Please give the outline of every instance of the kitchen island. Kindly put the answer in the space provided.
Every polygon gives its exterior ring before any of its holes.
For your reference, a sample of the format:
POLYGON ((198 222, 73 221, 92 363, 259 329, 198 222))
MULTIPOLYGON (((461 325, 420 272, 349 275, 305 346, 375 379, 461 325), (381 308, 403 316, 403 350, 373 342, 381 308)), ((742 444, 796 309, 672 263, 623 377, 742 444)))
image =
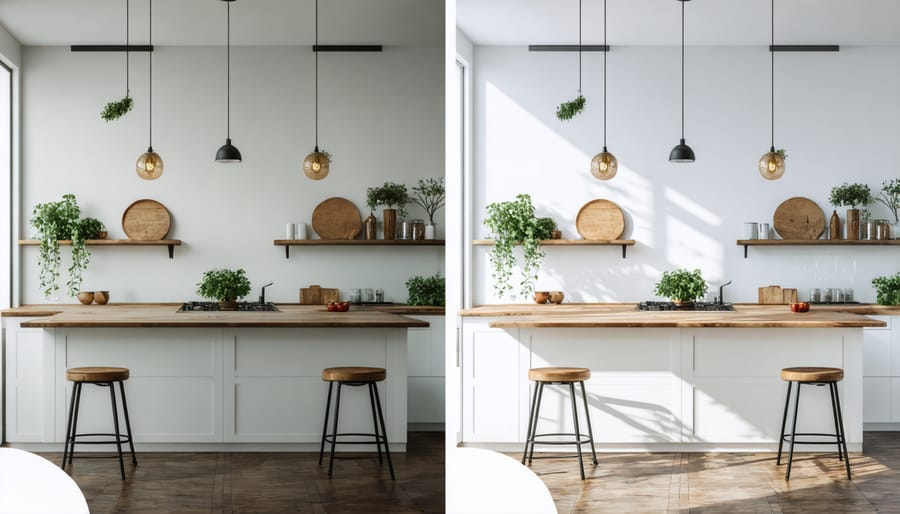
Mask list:
MULTIPOLYGON (((327 387, 320 375, 322 368, 336 366, 370 366, 387 368, 387 380, 379 384, 389 439, 395 452, 405 451, 407 424, 407 328, 427 327, 429 323, 373 309, 351 308, 350 312, 328 312, 324 306, 279 305, 279 312, 176 312, 179 304, 126 304, 99 306, 29 306, 3 311, 6 340, 6 439, 18 448, 38 450, 60 450, 65 431, 65 417, 71 385, 65 379, 65 368, 92 365, 125 366, 132 371, 126 387, 137 449, 168 451, 266 450, 318 451, 327 387)), ((109 424, 108 399, 103 388, 85 388, 79 423, 80 432, 104 431, 109 424)), ((371 432, 371 415, 366 394, 348 394, 342 399, 341 432, 371 432)))
MULTIPOLYGON (((780 379, 780 369, 790 366, 830 366, 844 368, 845 378, 840 387, 849 450, 862 450, 863 362, 863 327, 882 327, 886 323, 849 312, 815 308, 807 313, 792 313, 787 306, 737 305, 733 312, 638 312, 633 304, 574 304, 552 305, 520 304, 480 306, 462 311, 462 444, 504 450, 521 450, 529 411, 530 387, 526 372, 530 367, 575 366, 591 368, 593 377, 586 384, 597 449, 619 451, 755 451, 776 449, 786 386, 780 379)), ((798 427, 804 431, 833 432, 829 402, 825 389, 805 388, 798 427)), ((563 388, 545 389, 541 432, 570 432, 571 422, 563 388)), ((814 451, 822 449, 812 444, 802 450, 814 451)))

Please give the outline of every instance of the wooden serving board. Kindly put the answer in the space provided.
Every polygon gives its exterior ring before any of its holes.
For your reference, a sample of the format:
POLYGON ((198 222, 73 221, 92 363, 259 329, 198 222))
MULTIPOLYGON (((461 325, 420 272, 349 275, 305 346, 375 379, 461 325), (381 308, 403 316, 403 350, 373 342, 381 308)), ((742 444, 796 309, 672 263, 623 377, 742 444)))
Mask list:
POLYGON ((301 304, 308 305, 324 305, 330 302, 338 302, 340 298, 339 289, 335 288, 322 288, 318 285, 311 285, 307 288, 301 288, 299 300, 301 304))
POLYGON ((585 240, 616 240, 623 234, 625 225, 622 210, 614 203, 605 199, 595 199, 583 205, 576 216, 576 230, 585 240))
POLYGON ((154 200, 142 199, 134 202, 127 207, 122 216, 122 228, 130 240, 152 241, 165 239, 170 227, 171 219, 169 212, 162 204, 154 200))
POLYGON ((825 215, 819 206, 813 201, 803 197, 793 197, 783 202, 776 208, 773 218, 773 226, 782 239, 805 240, 816 240, 825 230, 825 215))
POLYGON ((346 199, 338 197, 332 197, 318 204, 313 211, 311 224, 313 229, 321 239, 330 240, 353 240, 360 234, 363 224, 359 211, 353 203, 346 199))
POLYGON ((794 303, 798 301, 798 294, 796 288, 782 288, 776 285, 771 286, 760 287, 758 291, 758 304, 768 304, 773 305, 794 303))

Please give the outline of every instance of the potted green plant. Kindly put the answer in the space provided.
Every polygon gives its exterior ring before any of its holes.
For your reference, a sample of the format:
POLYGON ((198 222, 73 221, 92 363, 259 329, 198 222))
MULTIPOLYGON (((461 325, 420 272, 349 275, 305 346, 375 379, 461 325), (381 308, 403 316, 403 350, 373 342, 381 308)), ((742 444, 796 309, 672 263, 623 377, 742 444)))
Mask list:
POLYGON ((215 269, 204 272, 201 281, 198 285, 197 293, 202 297, 219 301, 221 310, 235 310, 237 306, 237 300, 249 294, 252 286, 243 269, 234 270, 222 269, 215 269))
POLYGON ((396 225, 398 210, 401 217, 405 217, 406 213, 405 207, 410 201, 407 189, 405 185, 391 182, 385 182, 383 186, 367 188, 367 204, 371 210, 380 205, 386 206, 383 212, 384 224, 384 240, 395 240, 396 232, 396 225))
POLYGON ((540 240, 551 238, 552 232, 556 227, 551 218, 536 218, 530 195, 521 193, 512 201, 490 203, 486 208, 487 214, 482 223, 493 232, 494 242, 490 258, 493 269, 494 288, 497 295, 501 297, 508 291, 512 291, 512 287, 509 283, 516 260, 512 249, 521 242, 523 259, 521 287, 521 295, 528 296, 533 290, 538 270, 542 262, 544 254, 540 247, 540 240))
POLYGON ((57 284, 60 272, 61 254, 59 241, 71 240, 72 250, 71 254, 72 262, 68 269, 67 294, 71 297, 76 297, 82 283, 82 276, 90 261, 90 254, 85 245, 85 240, 96 238, 103 225, 98 220, 91 218, 80 219, 80 209, 73 194, 64 194, 61 201, 38 204, 34 207, 30 224, 38 231, 40 239, 39 252, 39 277, 41 290, 45 298, 50 299, 51 295, 60 288, 57 284))
POLYGON ((429 223, 425 228, 425 239, 435 239, 435 223, 434 216, 437 210, 444 206, 446 196, 443 176, 439 179, 433 178, 419 179, 416 186, 412 187, 412 202, 422 207, 426 212, 429 218, 429 223))
POLYGON ((679 307, 688 307, 696 300, 704 297, 708 289, 707 285, 701 274, 699 268, 692 271, 685 269, 678 269, 673 271, 663 272, 661 279, 655 286, 654 293, 658 296, 668 298, 679 307))
POLYGON ((892 239, 900 239, 900 178, 896 178, 884 181, 878 197, 874 199, 887 207, 893 215, 895 221, 890 226, 890 234, 892 239))
POLYGON ((582 112, 585 106, 586 102, 585 98, 580 93, 574 100, 560 104, 557 109, 556 115, 559 120, 566 121, 571 119, 582 112))
POLYGON ((843 185, 834 187, 830 192, 829 201, 831 205, 836 207, 843 206, 850 207, 847 211, 847 240, 858 240, 860 235, 860 207, 865 207, 873 202, 870 189, 868 185, 857 183, 852 184, 844 183, 843 185))
POLYGON ((872 283, 876 290, 876 300, 878 304, 885 305, 900 305, 900 271, 892 276, 881 276, 873 278, 872 283))
POLYGON ((131 110, 133 106, 133 100, 129 94, 120 100, 110 102, 106 104, 101 114, 101 118, 108 122, 111 121, 116 120, 131 110))
POLYGON ((406 281, 406 286, 408 290, 408 298, 407 303, 410 305, 428 305, 441 306, 445 305, 445 278, 437 274, 430 277, 416 276, 412 277, 406 281))

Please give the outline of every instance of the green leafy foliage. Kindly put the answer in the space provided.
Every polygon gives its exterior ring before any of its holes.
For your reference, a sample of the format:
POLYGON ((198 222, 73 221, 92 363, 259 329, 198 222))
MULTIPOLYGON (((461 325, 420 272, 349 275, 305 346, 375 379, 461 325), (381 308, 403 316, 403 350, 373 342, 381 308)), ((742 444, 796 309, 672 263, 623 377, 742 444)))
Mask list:
POLYGON ((545 255, 540 247, 540 239, 549 239, 556 225, 551 218, 536 218, 530 195, 521 193, 512 201, 491 203, 486 207, 487 215, 482 222, 494 233, 495 243, 492 249, 490 259, 493 269, 494 288, 497 295, 501 297, 513 289, 509 283, 516 260, 513 249, 521 241, 523 258, 522 277, 520 289, 522 295, 527 296, 533 291, 537 273, 545 255))
POLYGON ((408 292, 408 298, 407 303, 410 305, 432 305, 441 306, 445 305, 445 278, 437 274, 431 277, 415 276, 407 280, 406 285, 408 292))
POLYGON ((900 178, 896 178, 884 181, 878 198, 875 198, 875 200, 885 205, 893 213, 896 222, 900 221, 900 193, 900 178))
POLYGON ((251 285, 243 269, 234 270, 222 269, 216 269, 204 272, 201 282, 197 284, 198 286, 197 293, 202 297, 220 301, 234 301, 245 296, 251 292, 251 285))
POLYGON ((569 120, 582 112, 585 106, 586 102, 585 98, 580 93, 577 98, 571 101, 560 104, 557 109, 556 113, 557 119, 564 121, 569 120))
POLYGON ((786 150, 782 148, 777 150, 774 152, 783 158, 781 159, 785 159, 785 161, 787 157, 786 150))
POLYGON ((70 297, 76 296, 81 287, 82 276, 90 261, 90 254, 85 245, 84 240, 94 238, 102 228, 102 223, 92 218, 80 219, 80 209, 73 194, 64 194, 61 201, 38 204, 34 207, 30 223, 40 234, 39 274, 40 286, 45 298, 50 299, 52 293, 59 289, 57 282, 60 273, 61 255, 59 240, 72 240, 72 263, 68 269, 67 292, 70 297), (98 224, 100 229, 94 231, 98 224))
POLYGON ((97 239, 104 227, 103 223, 96 219, 88 217, 80 220, 77 225, 77 229, 79 236, 86 240, 91 239, 97 239))
POLYGON ((885 305, 900 305, 900 271, 892 276, 881 276, 873 278, 872 283, 876 290, 876 300, 878 304, 885 305))
POLYGON ((406 216, 405 206, 410 202, 410 198, 407 189, 405 185, 391 182, 385 182, 383 186, 377 187, 371 187, 367 189, 367 205, 373 212, 378 205, 383 205, 389 208, 397 207, 401 218, 406 216))
POLYGON ((119 100, 110 102, 106 105, 101 113, 101 118, 109 122, 117 119, 129 112, 133 106, 133 100, 129 95, 119 100))
POLYGON ((419 179, 416 186, 412 187, 412 195, 411 199, 412 203, 419 205, 425 210, 429 217, 429 223, 434 226, 434 215, 436 211, 445 205, 445 194, 444 177, 438 179, 434 178, 419 179))
POLYGON ((679 269, 668 272, 663 272, 661 279, 655 286, 654 293, 658 296, 667 298, 677 301, 693 301, 704 297, 708 289, 706 282, 702 277, 699 268, 692 271, 685 269, 679 269))
POLYGON ((852 208, 865 207, 873 202, 870 189, 868 185, 857 183, 852 184, 844 183, 843 185, 832 188, 829 197, 829 201, 832 206, 846 206, 852 208))

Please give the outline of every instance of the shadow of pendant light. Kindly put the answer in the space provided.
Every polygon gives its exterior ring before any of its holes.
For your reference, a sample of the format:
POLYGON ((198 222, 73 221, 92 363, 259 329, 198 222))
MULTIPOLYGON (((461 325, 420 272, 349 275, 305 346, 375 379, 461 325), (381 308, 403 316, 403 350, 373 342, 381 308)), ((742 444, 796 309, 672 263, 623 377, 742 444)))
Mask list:
POLYGON ((328 175, 330 168, 331 156, 328 152, 321 150, 318 145, 318 57, 319 53, 318 34, 318 0, 315 0, 315 44, 314 48, 315 60, 315 142, 314 151, 306 156, 303 162, 303 170, 307 177, 314 180, 319 180, 323 179, 328 175))
POLYGON ((776 180, 782 177, 785 171, 785 162, 783 151, 776 151, 774 144, 774 129, 775 125, 774 118, 775 114, 774 101, 774 58, 775 54, 774 47, 774 0, 771 0, 771 44, 770 48, 771 68, 771 143, 770 150, 759 159, 758 166, 759 173, 767 180, 776 180))
POLYGON ((609 51, 607 44, 607 0, 604 0, 603 4, 604 14, 603 39, 603 45, 605 49, 603 53, 603 78, 604 82, 603 93, 603 147, 601 153, 594 156, 591 162, 591 172, 594 177, 600 180, 608 180, 616 176, 618 165, 616 157, 608 151, 606 144, 607 126, 607 55, 609 51))
POLYGON ((226 72, 227 98, 226 106, 227 112, 227 121, 226 142, 218 149, 215 159, 217 163, 239 163, 243 160, 240 151, 232 144, 230 136, 230 3, 236 0, 223 0, 227 6, 227 42, 226 40, 227 56, 226 72))
POLYGON ((677 0, 682 3, 681 24, 681 130, 681 136, 680 143, 671 150, 669 158, 669 162, 676 163, 691 163, 695 161, 695 155, 693 150, 685 143, 684 134, 684 48, 685 37, 684 22, 684 3, 690 0, 677 0))
MULTIPOLYGON (((148 52, 149 68, 149 144, 146 152, 140 155, 136 163, 136 171, 139 177, 146 180, 154 180, 158 178, 162 175, 164 166, 163 159, 152 149, 152 59, 153 51, 148 52)), ((153 0, 149 0, 148 19, 148 45, 152 47, 152 6, 153 0)))

